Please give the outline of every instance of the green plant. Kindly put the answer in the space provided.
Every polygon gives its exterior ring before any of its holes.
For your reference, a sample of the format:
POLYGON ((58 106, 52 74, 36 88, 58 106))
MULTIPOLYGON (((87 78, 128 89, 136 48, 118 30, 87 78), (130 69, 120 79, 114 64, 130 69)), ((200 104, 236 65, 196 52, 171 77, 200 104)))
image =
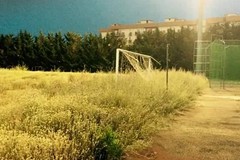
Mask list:
POLYGON ((117 135, 111 128, 107 128, 104 132, 103 136, 100 138, 96 146, 95 145, 94 154, 94 159, 97 160, 115 160, 120 159, 121 156, 123 152, 123 150, 119 140, 117 137, 117 135))

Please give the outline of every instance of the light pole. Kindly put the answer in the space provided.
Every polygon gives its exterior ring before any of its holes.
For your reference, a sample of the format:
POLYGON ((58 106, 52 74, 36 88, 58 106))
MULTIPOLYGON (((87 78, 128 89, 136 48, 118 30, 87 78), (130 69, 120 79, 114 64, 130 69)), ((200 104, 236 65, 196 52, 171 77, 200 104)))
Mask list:
POLYGON ((169 63, 168 65, 169 59, 169 45, 171 44, 167 44, 166 49, 166 90, 168 90, 168 78, 169 80, 168 75, 169 63))
POLYGON ((197 48, 196 63, 196 67, 195 69, 197 73, 201 71, 202 67, 201 64, 202 48, 202 43, 203 27, 204 11, 205 0, 199 0, 199 13, 198 17, 197 30, 198 31, 197 38, 198 38, 197 41, 197 48))

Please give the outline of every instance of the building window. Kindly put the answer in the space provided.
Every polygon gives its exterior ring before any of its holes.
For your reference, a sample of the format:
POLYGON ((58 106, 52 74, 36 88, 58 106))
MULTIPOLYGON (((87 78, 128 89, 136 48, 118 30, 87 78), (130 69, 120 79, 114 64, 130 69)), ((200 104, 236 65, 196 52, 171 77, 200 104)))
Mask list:
POLYGON ((119 30, 117 29, 115 30, 114 31, 114 32, 116 35, 119 34, 119 30))
POLYGON ((132 36, 132 32, 129 32, 129 36, 132 36))
POLYGON ((150 32, 154 31, 153 30, 153 28, 145 28, 145 31, 150 32))

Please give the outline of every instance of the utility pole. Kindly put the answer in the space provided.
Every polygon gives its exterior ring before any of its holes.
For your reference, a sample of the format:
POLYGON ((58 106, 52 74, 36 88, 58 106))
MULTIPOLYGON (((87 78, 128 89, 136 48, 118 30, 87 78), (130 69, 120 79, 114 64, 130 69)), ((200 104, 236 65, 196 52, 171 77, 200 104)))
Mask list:
POLYGON ((169 78, 168 72, 169 66, 168 61, 169 63, 169 45, 171 44, 167 44, 166 49, 166 90, 168 90, 168 78, 169 80, 168 76, 169 78))
POLYGON ((197 38, 197 50, 196 61, 196 65, 195 72, 197 73, 201 73, 202 71, 201 59, 202 53, 202 39, 203 31, 204 25, 203 27, 204 14, 204 10, 205 0, 199 0, 199 12, 198 17, 197 32, 198 30, 197 36, 198 40, 197 38))

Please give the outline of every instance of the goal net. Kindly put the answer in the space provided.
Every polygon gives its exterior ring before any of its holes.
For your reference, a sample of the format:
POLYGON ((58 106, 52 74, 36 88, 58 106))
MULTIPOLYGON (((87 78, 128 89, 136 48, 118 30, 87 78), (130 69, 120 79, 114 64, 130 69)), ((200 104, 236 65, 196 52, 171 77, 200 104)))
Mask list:
POLYGON ((146 80, 149 76, 149 74, 154 68, 153 64, 156 63, 159 65, 160 65, 160 63, 152 57, 148 55, 142 54, 135 52, 130 51, 122 49, 117 49, 116 52, 116 75, 120 74, 118 73, 120 72, 127 73, 125 72, 135 71, 142 77, 146 80))

